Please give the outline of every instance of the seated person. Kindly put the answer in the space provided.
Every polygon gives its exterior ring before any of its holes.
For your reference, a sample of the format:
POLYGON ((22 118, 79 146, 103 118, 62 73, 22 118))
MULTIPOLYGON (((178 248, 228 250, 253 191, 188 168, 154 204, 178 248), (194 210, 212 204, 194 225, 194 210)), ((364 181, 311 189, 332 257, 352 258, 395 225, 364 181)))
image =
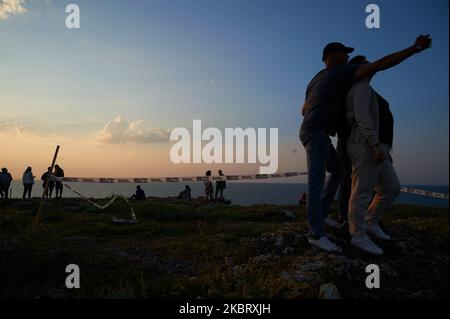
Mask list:
POLYGON ((136 188, 136 193, 130 197, 132 198, 130 199, 141 200, 145 200, 146 198, 145 192, 142 189, 140 185, 139 184, 136 188))
POLYGON ((178 198, 178 199, 182 199, 191 200, 191 188, 188 186, 190 185, 186 185, 184 190, 183 191, 179 193, 178 198))
POLYGON ((300 198, 299 200, 299 204, 302 205, 306 205, 306 201, 307 195, 306 193, 303 193, 300 198))

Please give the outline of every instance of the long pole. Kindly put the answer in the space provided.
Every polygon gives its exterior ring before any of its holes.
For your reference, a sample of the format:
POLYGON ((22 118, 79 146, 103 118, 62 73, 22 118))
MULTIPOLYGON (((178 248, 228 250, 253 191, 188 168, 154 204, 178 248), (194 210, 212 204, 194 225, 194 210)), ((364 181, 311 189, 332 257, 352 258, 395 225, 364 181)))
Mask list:
POLYGON ((48 187, 52 172, 56 161, 60 146, 58 145, 57 145, 53 158, 51 166, 51 169, 50 173, 47 174, 45 184, 44 191, 42 195, 40 203, 37 214, 35 219, 35 223, 36 225, 39 221, 40 215, 42 209, 44 198, 48 191, 48 187))

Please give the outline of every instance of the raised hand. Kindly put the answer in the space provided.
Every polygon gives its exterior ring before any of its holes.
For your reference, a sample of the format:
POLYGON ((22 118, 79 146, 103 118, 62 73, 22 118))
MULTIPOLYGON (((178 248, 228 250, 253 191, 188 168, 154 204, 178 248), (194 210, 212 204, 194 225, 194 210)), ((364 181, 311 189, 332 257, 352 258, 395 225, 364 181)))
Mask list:
POLYGON ((418 36, 415 42, 415 46, 419 52, 427 49, 431 47, 432 43, 432 39, 431 39, 429 34, 425 35, 422 35, 418 36))

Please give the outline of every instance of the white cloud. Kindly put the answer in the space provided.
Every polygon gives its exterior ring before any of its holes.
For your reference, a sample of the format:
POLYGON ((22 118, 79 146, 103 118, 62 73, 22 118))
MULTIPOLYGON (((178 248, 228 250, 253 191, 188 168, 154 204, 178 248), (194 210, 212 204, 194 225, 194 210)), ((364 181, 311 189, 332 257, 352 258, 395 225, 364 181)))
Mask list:
POLYGON ((25 0, 0 0, 0 20, 2 20, 7 19, 10 15, 19 14, 25 12, 26 12, 26 10, 24 6, 25 0))
POLYGON ((145 127, 144 121, 133 121, 135 122, 128 121, 124 116, 118 116, 117 118, 107 123, 101 131, 96 134, 96 138, 97 142, 109 144, 136 143, 155 143, 168 142, 169 140, 170 130, 166 129, 145 127))
POLYGON ((24 127, 26 126, 16 122, 0 122, 0 133, 4 133, 10 135, 15 135, 28 136, 32 135, 30 131, 24 127))

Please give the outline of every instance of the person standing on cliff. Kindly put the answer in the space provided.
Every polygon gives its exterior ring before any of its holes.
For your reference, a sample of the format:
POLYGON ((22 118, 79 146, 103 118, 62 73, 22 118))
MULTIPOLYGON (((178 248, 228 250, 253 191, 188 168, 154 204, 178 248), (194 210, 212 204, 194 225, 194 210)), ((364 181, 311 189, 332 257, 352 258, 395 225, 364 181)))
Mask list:
POLYGON ((309 243, 323 250, 330 252, 341 252, 342 249, 329 240, 325 234, 324 225, 338 226, 337 222, 327 217, 328 213, 344 174, 344 169, 338 154, 331 142, 330 136, 338 134, 339 138, 348 138, 348 126, 345 116, 345 98, 353 82, 362 79, 373 76, 378 72, 392 68, 408 58, 431 47, 431 38, 427 35, 420 35, 412 46, 371 63, 360 65, 348 65, 349 54, 355 50, 337 42, 328 43, 323 50, 322 60, 325 64, 325 68, 315 75, 307 87, 305 99, 301 112, 303 116, 299 137, 306 150, 308 177, 307 206, 307 217, 310 230, 309 243), (325 180, 326 171, 330 172, 329 177, 325 180))

